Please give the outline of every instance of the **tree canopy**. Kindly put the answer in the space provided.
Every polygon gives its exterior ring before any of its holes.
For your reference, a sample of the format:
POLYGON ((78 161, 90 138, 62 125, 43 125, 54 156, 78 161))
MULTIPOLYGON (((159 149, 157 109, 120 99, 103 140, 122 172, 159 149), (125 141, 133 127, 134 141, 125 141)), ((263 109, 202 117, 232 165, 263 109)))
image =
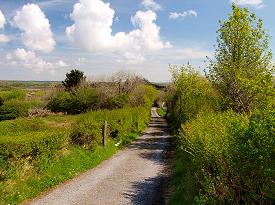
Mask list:
POLYGON ((270 37, 263 27, 263 21, 257 17, 246 8, 242 9, 234 4, 232 6, 232 12, 229 16, 228 19, 223 22, 220 21, 220 28, 218 31, 217 46, 215 54, 215 60, 210 60, 208 77, 224 97, 227 106, 240 113, 247 113, 256 107, 262 105, 268 101, 273 92, 272 75, 274 68, 271 62, 272 57, 272 53, 269 47, 269 41, 270 37))
POLYGON ((78 87, 81 83, 81 82, 85 81, 86 77, 84 76, 84 72, 83 72, 79 70, 75 69, 73 70, 69 71, 71 72, 66 73, 66 79, 63 81, 62 82, 63 86, 67 89, 66 90, 72 91, 71 90, 74 88, 78 87))

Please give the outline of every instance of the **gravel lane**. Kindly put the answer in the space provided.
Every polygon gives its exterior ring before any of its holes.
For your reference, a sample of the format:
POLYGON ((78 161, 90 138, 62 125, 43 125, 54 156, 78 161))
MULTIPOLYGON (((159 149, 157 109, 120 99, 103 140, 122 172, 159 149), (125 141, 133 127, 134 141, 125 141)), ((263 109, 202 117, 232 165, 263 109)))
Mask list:
POLYGON ((111 158, 105 161, 95 168, 66 183, 59 186, 43 196, 28 203, 34 205, 64 205, 77 204, 86 205, 125 204, 164 204, 162 189, 163 183, 165 177, 166 161, 166 150, 169 146, 169 135, 167 131, 167 126, 166 122, 163 118, 159 118, 154 107, 152 110, 152 119, 149 127, 145 130, 144 134, 123 150, 120 151, 111 158))

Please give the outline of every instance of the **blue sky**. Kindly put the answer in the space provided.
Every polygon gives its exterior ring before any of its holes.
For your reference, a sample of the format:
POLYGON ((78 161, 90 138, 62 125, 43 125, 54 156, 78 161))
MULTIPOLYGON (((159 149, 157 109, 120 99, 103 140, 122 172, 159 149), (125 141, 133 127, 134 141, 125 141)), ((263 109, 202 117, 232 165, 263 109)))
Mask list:
MULTIPOLYGON (((218 23, 218 19, 225 20, 231 9, 232 0, 210 0, 206 1, 198 0, 111 0, 107 1, 97 0, 12 0, 0 0, 0 80, 62 80, 66 72, 73 68, 77 68, 84 71, 87 76, 108 75, 117 71, 124 70, 137 73, 152 81, 170 81, 169 64, 185 64, 189 62, 201 71, 206 67, 205 62, 207 56, 213 56, 213 46, 216 42, 218 23)), ((271 38, 270 48, 275 52, 275 27, 274 23, 275 15, 274 11, 275 5, 275 0, 237 0, 238 4, 243 7, 249 7, 251 11, 264 20, 265 27, 274 38, 271 38)))

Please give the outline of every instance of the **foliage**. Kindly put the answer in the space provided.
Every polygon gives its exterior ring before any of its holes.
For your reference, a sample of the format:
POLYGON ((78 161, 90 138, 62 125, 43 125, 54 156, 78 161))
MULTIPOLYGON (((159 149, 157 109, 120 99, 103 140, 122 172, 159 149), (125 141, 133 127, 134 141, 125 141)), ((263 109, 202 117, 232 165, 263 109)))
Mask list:
POLYGON ((61 183, 78 175, 83 172, 96 166, 114 154, 117 150, 114 142, 110 141, 105 147, 97 147, 94 151, 86 150, 77 146, 70 146, 63 155, 62 157, 57 158, 53 164, 42 171, 38 172, 33 169, 25 162, 20 163, 8 171, 8 180, 2 182, 0 181, 0 204, 19 204, 23 201, 27 199, 31 199, 35 197, 41 193, 61 183))
POLYGON ((36 91, 32 92, 32 98, 27 98, 28 94, 27 90, 17 89, 19 88, 12 88, 9 87, 5 88, 0 88, 0 94, 1 96, 4 101, 3 105, 0 108, 0 121, 14 119, 18 117, 24 117, 28 116, 28 110, 31 109, 36 108, 43 107, 43 100, 45 100, 40 97, 36 96, 39 91, 36 91))
POLYGON ((15 119, 18 115, 17 111, 15 109, 11 108, 4 108, 4 106, 1 106, 0 109, 0 121, 15 119))
POLYGON ((32 198, 51 187, 65 181, 90 168, 94 167, 117 151, 115 143, 120 141, 122 146, 129 142, 141 132, 149 121, 150 117, 149 108, 140 108, 126 108, 118 110, 102 110, 75 116, 64 115, 62 116, 51 116, 43 118, 36 118, 30 119, 26 118, 22 118, 10 121, 6 121, 0 122, 0 204, 15 204, 27 199, 32 198), (108 122, 108 142, 105 148, 101 147, 102 125, 106 119, 108 122))
POLYGON ((81 145, 88 149, 92 149, 98 145, 102 144, 102 130, 105 120, 108 124, 108 136, 122 142, 123 145, 128 142, 128 137, 129 133, 138 133, 143 130, 146 125, 149 121, 150 117, 149 109, 141 108, 127 108, 115 110, 101 110, 87 113, 77 121, 75 126, 71 135, 71 143, 81 145))
POLYGON ((166 115, 166 111, 160 108, 157 108, 156 110, 159 116, 161 117, 165 117, 166 115))
POLYGON ((274 96, 274 87, 272 84, 272 75, 274 68, 271 62, 272 54, 269 48, 269 36, 264 29, 262 20, 256 18, 255 14, 250 14, 248 9, 242 9, 233 4, 232 9, 232 14, 230 14, 228 20, 222 22, 219 30, 218 31, 218 47, 215 54, 215 60, 210 60, 209 71, 208 77, 223 96, 228 107, 239 113, 248 113, 256 108, 265 106, 274 96))
POLYGON ((122 95, 112 96, 114 97, 109 97, 105 103, 100 107, 107 109, 113 110, 114 109, 120 109, 128 105, 129 105, 129 95, 125 94, 120 94, 122 95))
POLYGON ((150 107, 154 104, 153 103, 157 96, 158 92, 153 86, 148 85, 140 84, 133 90, 130 96, 130 100, 131 106, 135 107, 137 106, 141 106, 150 107))
POLYGON ((176 177, 174 182, 179 190, 176 196, 178 201, 181 196, 181 200, 189 204, 195 201, 196 204, 268 204, 275 199, 272 180, 275 173, 275 168, 273 163, 275 154, 274 125, 275 127, 275 112, 271 111, 257 112, 249 119, 245 116, 235 114, 233 111, 223 113, 207 113, 198 115, 197 118, 183 125, 179 135, 181 156, 180 161, 185 160, 185 162, 176 165, 176 177), (185 179, 184 183, 176 180, 180 178, 185 179))
POLYGON ((3 99, 4 101, 8 101, 13 99, 20 100, 24 100, 26 96, 26 93, 28 93, 24 90, 20 89, 8 88, 9 89, 0 90, 0 95, 3 99))
POLYGON ((7 162, 3 165, 8 167, 13 165, 14 162, 19 160, 24 157, 29 159, 30 163, 34 163, 36 167, 40 170, 45 169, 53 160, 56 157, 57 153, 61 148, 65 141, 65 134, 51 131, 45 132, 33 132, 31 137, 29 134, 21 135, 20 138, 11 136, 2 137, 0 141, 0 160, 2 163, 7 162))
POLYGON ((63 91, 56 92, 52 98, 50 100, 47 106, 47 108, 51 110, 53 112, 61 112, 71 114, 78 114, 89 111, 90 109, 94 109, 97 107, 97 103, 98 99, 96 91, 94 89, 86 87, 80 87, 74 92, 76 93, 71 93, 63 91))
POLYGON ((62 81, 63 86, 67 89, 65 90, 71 91, 75 88, 76 88, 87 78, 83 75, 85 74, 81 71, 76 69, 72 70, 70 72, 66 73, 66 77, 64 81, 62 81))
MULTIPOLYGON (((54 94, 48 103, 47 108, 53 112, 61 112, 71 114, 76 114, 88 112, 89 110, 104 109, 114 110, 115 109, 120 109, 126 107, 136 107, 140 106, 147 107, 151 107, 157 95, 157 91, 154 87, 147 85, 139 84, 134 90, 129 93, 124 91, 119 94, 115 95, 112 94, 102 95, 101 91, 97 87, 93 88, 87 85, 80 86, 74 90, 74 92, 59 91, 54 94)), ((108 90, 108 84, 105 84, 106 90, 108 90)))
POLYGON ((0 95, 0 107, 4 104, 4 100, 0 95))
POLYGON ((180 127, 180 124, 189 120, 193 118, 201 112, 220 110, 221 99, 219 95, 210 82, 206 78, 202 76, 196 71, 193 68, 189 63, 186 67, 183 65, 180 69, 176 66, 170 67, 173 78, 173 82, 168 91, 167 102, 168 114, 167 116, 171 124, 175 128, 180 127))

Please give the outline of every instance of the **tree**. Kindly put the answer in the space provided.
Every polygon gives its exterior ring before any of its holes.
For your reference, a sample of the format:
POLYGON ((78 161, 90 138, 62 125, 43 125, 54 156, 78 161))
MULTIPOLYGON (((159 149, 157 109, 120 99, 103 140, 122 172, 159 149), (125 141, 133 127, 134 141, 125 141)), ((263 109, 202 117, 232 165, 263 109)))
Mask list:
POLYGON ((71 91, 75 88, 77 88, 81 83, 82 82, 86 80, 86 77, 85 77, 83 72, 79 70, 75 69, 73 70, 72 70, 68 73, 66 73, 66 79, 63 81, 62 82, 63 86, 67 89, 65 90, 71 91))
POLYGON ((244 9, 240 8, 233 4, 232 7, 232 13, 226 21, 220 23, 220 29, 218 30, 217 47, 215 54, 215 60, 210 60, 208 77, 224 97, 227 107, 231 108, 239 113, 248 113, 255 108, 266 104, 272 97, 273 88, 272 81, 272 74, 274 68, 271 62, 272 57, 272 53, 269 47, 269 41, 270 37, 263 28, 263 21, 257 17, 246 8, 244 9))

